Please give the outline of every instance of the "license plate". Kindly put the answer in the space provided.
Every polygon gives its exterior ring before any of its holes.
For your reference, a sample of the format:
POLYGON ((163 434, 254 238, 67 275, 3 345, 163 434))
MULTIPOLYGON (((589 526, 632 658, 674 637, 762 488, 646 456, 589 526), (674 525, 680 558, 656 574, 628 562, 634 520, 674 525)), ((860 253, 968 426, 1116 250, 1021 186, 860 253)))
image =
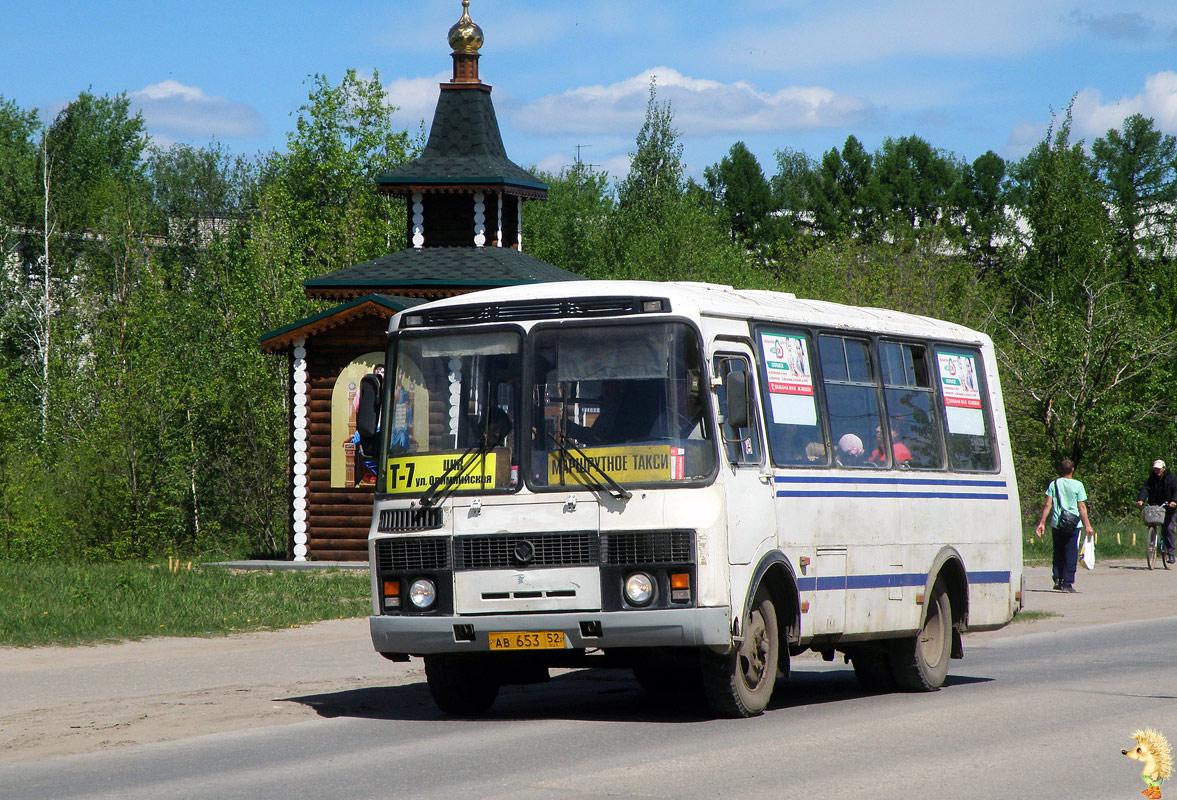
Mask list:
POLYGON ((563 649, 565 645, 565 634, 561 631, 519 631, 513 632, 489 633, 488 638, 490 650, 524 650, 547 649, 563 649))

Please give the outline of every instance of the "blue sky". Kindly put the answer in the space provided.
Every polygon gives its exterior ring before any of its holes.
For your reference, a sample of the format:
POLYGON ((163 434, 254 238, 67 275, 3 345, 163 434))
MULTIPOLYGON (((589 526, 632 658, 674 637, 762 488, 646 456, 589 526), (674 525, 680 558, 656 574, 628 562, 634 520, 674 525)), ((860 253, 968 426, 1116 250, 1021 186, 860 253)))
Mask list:
MULTIPOLYGON (((777 148, 793 148, 817 157, 854 134, 872 151, 886 138, 914 134, 970 161, 990 148, 1006 158, 1019 157, 1044 136, 1051 118, 1074 98, 1074 131, 1090 142, 1134 112, 1155 118, 1158 128, 1177 136, 1177 3, 1136 0, 894 0, 817 3, 797 0, 566 0, 472 0, 471 15, 485 33, 480 75, 490 85, 509 155, 518 163, 556 171, 573 162, 579 144, 583 159, 622 177, 644 116, 650 75, 657 75, 660 97, 673 103, 688 170, 696 176, 742 139, 771 176, 777 148)), ((447 30, 461 15, 460 0, 225 2, 0 0, 0 96, 51 115, 87 88, 98 94, 127 92, 157 142, 205 144, 214 138, 238 154, 281 148, 309 89, 308 76, 320 73, 336 84, 347 68, 379 73, 404 125, 412 131, 431 120, 439 83, 451 75, 447 30)))

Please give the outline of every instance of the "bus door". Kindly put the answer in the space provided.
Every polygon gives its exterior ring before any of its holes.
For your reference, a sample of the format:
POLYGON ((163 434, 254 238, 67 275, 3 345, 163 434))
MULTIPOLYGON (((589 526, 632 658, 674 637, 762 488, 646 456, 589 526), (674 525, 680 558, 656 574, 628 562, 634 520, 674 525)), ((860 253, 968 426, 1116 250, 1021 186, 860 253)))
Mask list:
POLYGON ((755 373, 751 366, 751 351, 747 346, 724 343, 726 349, 715 354, 713 363, 718 411, 723 422, 720 426, 723 461, 721 468, 724 480, 729 563, 735 565, 749 564, 766 540, 776 540, 774 494, 771 472, 765 468, 764 451, 758 419, 759 394, 755 384, 755 373), (726 387, 731 373, 739 373, 746 385, 745 396, 749 399, 746 425, 739 427, 731 426, 726 387))

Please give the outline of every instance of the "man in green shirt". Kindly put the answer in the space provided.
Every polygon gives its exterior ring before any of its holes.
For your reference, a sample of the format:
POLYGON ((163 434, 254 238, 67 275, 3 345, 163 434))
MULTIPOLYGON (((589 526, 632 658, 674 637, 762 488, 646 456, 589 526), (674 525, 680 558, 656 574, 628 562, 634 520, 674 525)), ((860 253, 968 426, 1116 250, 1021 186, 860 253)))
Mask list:
POLYGON ((1053 548, 1052 571, 1055 590, 1073 593, 1078 556, 1078 541, 1083 534, 1094 535, 1094 530, 1089 520, 1086 504, 1087 497, 1083 483, 1073 478, 1074 464, 1070 459, 1063 459, 1058 466, 1059 477, 1049 485, 1046 494, 1047 498, 1036 531, 1036 536, 1042 537, 1049 515, 1053 538, 1053 548), (1076 530, 1066 530, 1064 525, 1060 531, 1060 517, 1063 510, 1078 515, 1081 520, 1076 530))

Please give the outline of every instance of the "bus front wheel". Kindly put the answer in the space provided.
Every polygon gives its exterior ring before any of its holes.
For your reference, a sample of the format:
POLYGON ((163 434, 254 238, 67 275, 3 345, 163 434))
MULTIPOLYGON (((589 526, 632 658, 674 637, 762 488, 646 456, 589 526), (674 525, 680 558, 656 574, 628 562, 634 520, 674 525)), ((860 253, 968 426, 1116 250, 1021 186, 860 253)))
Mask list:
POLYGON ((762 587, 757 592, 743 626, 743 639, 738 649, 723 656, 707 650, 702 653, 700 665, 704 692, 713 711, 725 717, 751 717, 762 713, 770 700, 777 674, 780 648, 775 607, 767 592, 762 587))
POLYGON ((459 655, 434 655, 425 657, 425 670, 429 691, 437 706, 446 713, 457 716, 475 716, 486 712, 493 704, 499 691, 500 683, 496 671, 484 656, 463 654, 459 655))
POLYGON ((941 687, 946 679, 952 646, 952 617, 950 599, 941 580, 936 580, 928 604, 924 623, 916 636, 894 641, 890 653, 892 671, 897 684, 903 690, 916 692, 935 691, 941 687))

